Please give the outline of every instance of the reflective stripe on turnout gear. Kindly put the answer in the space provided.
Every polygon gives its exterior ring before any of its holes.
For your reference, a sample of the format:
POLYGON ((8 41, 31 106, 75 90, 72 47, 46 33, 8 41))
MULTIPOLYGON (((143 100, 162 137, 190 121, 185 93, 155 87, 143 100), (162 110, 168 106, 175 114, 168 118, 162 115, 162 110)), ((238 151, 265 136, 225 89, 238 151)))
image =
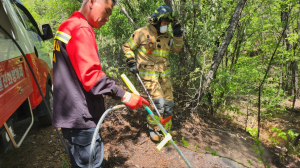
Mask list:
POLYGON ((136 45, 131 37, 127 40, 127 41, 130 46, 132 50, 135 50, 137 46, 136 45))
POLYGON ((129 57, 135 57, 134 53, 131 51, 128 52, 124 55, 128 58, 129 57))
POLYGON ((159 78, 160 77, 162 78, 170 76, 171 70, 172 69, 169 69, 165 71, 160 73, 159 72, 147 71, 143 70, 139 70, 139 72, 140 76, 149 77, 159 78))
POLYGON ((53 38, 61 41, 65 43, 65 44, 69 44, 68 43, 71 38, 71 36, 63 32, 60 31, 56 31, 58 32, 54 35, 56 36, 53 38))
POLYGON ((183 42, 179 43, 176 43, 174 40, 173 43, 176 47, 182 47, 183 46, 183 42))
MULTIPOLYGON (((161 50, 153 50, 151 55, 154 56, 164 57, 168 57, 169 55, 169 51, 161 50)), ((140 54, 147 54, 147 49, 143 48, 139 48, 138 51, 140 54)))
POLYGON ((161 77, 163 78, 169 76, 171 72, 171 70, 169 69, 161 73, 161 77))

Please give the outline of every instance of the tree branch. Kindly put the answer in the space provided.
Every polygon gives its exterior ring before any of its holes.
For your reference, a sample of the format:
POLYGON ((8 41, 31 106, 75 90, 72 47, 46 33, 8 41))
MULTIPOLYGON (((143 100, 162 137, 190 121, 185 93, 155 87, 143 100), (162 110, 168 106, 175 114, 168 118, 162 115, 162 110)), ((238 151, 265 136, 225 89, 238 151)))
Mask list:
POLYGON ((126 16, 133 26, 137 29, 141 28, 133 21, 133 20, 129 15, 125 8, 123 7, 122 6, 122 5, 116 0, 117 5, 121 8, 122 11, 126 16))

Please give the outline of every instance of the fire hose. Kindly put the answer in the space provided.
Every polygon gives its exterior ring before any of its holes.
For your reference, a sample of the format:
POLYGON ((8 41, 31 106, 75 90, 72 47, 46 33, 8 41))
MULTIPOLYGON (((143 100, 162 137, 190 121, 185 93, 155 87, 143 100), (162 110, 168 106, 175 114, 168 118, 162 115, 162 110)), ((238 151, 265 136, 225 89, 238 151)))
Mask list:
POLYGON ((92 140, 91 145, 89 159, 89 166, 87 167, 92 168, 93 164, 93 158, 95 146, 96 138, 97 140, 97 135, 99 132, 100 127, 104 120, 106 116, 110 111, 115 110, 117 109, 127 107, 124 105, 117 105, 113 107, 106 110, 101 117, 95 129, 92 140))
MULTIPOLYGON (((153 113, 148 106, 144 105, 143 105, 147 112, 157 124, 160 129, 163 133, 165 137, 159 144, 157 147, 158 150, 160 151, 165 144, 169 141, 171 142, 171 143, 174 147, 181 157, 185 162, 189 168, 192 168, 191 164, 189 162, 185 157, 173 140, 171 135, 165 129, 162 125, 161 122, 156 120, 153 113)), ((134 93, 138 95, 139 95, 138 91, 136 90, 134 86, 126 76, 124 73, 123 75, 121 75, 122 78, 130 90, 134 93)), ((140 82, 143 84, 141 80, 139 77, 140 82)), ((144 89, 146 90, 145 86, 143 85, 144 89)), ((151 98, 149 100, 153 102, 151 98)))
MULTIPOLYGON (((181 157, 185 162, 189 168, 192 168, 191 164, 189 162, 185 157, 178 147, 172 139, 171 135, 165 129, 160 122, 156 120, 153 113, 148 106, 144 105, 143 106, 147 112, 154 120, 158 125, 161 130, 165 136, 165 137, 157 147, 158 150, 160 151, 165 144, 169 141, 171 142, 171 143, 175 148, 181 157)), ((115 106, 106 110, 101 117, 95 129, 92 140, 91 145, 89 157, 89 168, 92 168, 94 160, 93 158, 95 146, 96 139, 100 129, 101 125, 103 122, 106 116, 110 111, 125 107, 125 105, 118 105, 116 106, 115 106)), ((121 77, 132 92, 138 95, 140 95, 139 94, 133 85, 125 75, 123 74, 121 77)))

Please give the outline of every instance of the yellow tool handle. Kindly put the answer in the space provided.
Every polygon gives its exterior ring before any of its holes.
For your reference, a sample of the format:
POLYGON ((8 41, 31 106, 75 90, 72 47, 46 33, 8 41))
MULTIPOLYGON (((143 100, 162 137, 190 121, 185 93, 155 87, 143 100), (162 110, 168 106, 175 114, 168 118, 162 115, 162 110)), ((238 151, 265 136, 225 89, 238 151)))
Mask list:
POLYGON ((132 92, 138 95, 140 95, 137 90, 136 90, 134 86, 131 82, 124 73, 123 75, 122 73, 121 77, 128 87, 132 92))
MULTIPOLYGON (((164 133, 166 136, 163 140, 157 147, 157 148, 160 152, 161 150, 165 145, 166 143, 172 139, 172 136, 168 133, 167 135, 167 132, 161 124, 162 123, 159 123, 161 121, 158 121, 154 118, 154 114, 152 112, 149 108, 149 107, 144 105, 144 106, 146 109, 146 110, 156 122, 158 122, 158 124, 160 128, 164 133)), ((136 90, 134 86, 131 82, 124 73, 123 75, 122 73, 121 77, 131 91, 136 94, 139 95, 138 91, 136 90)))

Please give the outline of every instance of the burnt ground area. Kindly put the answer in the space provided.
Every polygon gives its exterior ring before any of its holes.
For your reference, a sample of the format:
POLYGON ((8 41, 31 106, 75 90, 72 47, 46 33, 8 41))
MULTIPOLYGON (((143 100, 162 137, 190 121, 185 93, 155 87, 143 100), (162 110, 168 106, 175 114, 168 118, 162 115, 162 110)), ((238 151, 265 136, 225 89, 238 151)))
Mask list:
MULTIPOLYGON (((201 112, 193 113, 182 112, 185 110, 177 106, 174 113, 173 120, 173 129, 179 131, 179 136, 173 137, 182 152, 192 165, 194 167, 204 168, 209 167, 215 168, 238 167, 263 167, 252 147, 254 143, 249 134, 242 130, 238 125, 228 122, 224 119, 210 116, 208 111, 203 108, 201 112), (182 141, 182 136, 186 142, 185 145, 182 141)), ((105 167, 111 168, 118 167, 132 168, 137 167, 167 167, 174 168, 187 167, 185 163, 180 157, 172 145, 165 146, 160 153, 156 148, 157 144, 151 141, 149 137, 146 125, 146 118, 147 114, 145 110, 141 109, 132 111, 126 108, 109 113, 104 122, 101 128, 101 135, 104 141, 105 147, 105 154, 104 159, 105 167)), ((19 149, 11 149, 4 152, 3 150, 0 155, 0 168, 52 168, 69 167, 68 161, 68 157, 64 150, 56 133, 54 127, 40 127, 37 120, 32 129, 19 149)), ((263 145, 264 153, 264 159, 269 167, 299 167, 299 161, 293 160, 294 164, 281 163, 278 154, 272 147, 263 145)), ((121 103, 112 99, 106 99, 107 107, 111 107, 121 103)), ((16 130, 22 130, 23 126, 19 129, 15 128, 16 134, 20 133, 16 130)), ((31 121, 24 121, 25 124, 31 121)))

